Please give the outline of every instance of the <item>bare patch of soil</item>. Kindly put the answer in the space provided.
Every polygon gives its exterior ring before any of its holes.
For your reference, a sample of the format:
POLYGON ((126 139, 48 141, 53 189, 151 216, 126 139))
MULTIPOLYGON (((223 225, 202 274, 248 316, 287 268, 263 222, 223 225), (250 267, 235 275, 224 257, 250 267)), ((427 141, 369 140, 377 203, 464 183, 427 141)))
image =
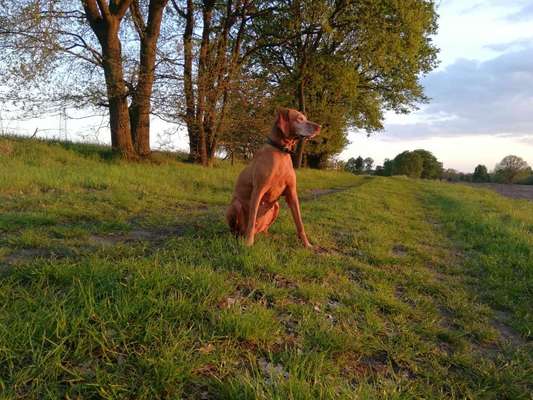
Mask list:
POLYGON ((41 257, 45 257, 49 255, 48 251, 44 249, 30 248, 21 249, 14 252, 6 256, 2 261, 6 266, 13 265, 22 264, 30 261, 36 258, 41 257))
POLYGON ((402 244, 397 244, 392 247, 392 252, 395 256, 399 256, 402 257, 408 255, 408 249, 402 244))
MULTIPOLYGON (((94 234, 89 237, 89 245, 103 247, 110 247, 121 243, 146 242, 159 243, 173 236, 182 236, 185 228, 184 227, 165 228, 157 230, 139 229, 135 229, 126 233, 118 233, 103 235, 94 234)), ((57 254, 56 250, 37 248, 25 248, 17 250, 2 258, 0 256, 0 272, 5 271, 11 266, 27 263, 41 257, 63 257, 71 254, 71 249, 65 249, 57 254)))
POLYGON ((345 187, 332 188, 328 189, 311 189, 307 191, 300 195, 300 199, 304 201, 309 200, 314 200, 326 195, 337 193, 349 190, 356 187, 360 186, 367 182, 365 180, 357 184, 345 187))
POLYGON ((525 345, 527 341, 523 338, 505 323, 512 317, 509 314, 503 311, 495 311, 495 318, 492 322, 493 327, 498 331, 502 339, 507 342, 511 343, 514 347, 525 345))
POLYGON ((302 196, 301 196, 303 200, 307 200, 316 199, 322 196, 339 192, 347 189, 332 188, 334 189, 314 189, 310 190, 307 192, 302 196))
POLYGON ((172 236, 178 236, 182 235, 184 231, 184 227, 176 227, 178 228, 153 230, 145 229, 136 229, 126 233, 102 235, 92 235, 89 237, 89 241, 94 244, 102 246, 112 246, 121 243, 126 243, 146 241, 154 242, 163 240, 172 236))

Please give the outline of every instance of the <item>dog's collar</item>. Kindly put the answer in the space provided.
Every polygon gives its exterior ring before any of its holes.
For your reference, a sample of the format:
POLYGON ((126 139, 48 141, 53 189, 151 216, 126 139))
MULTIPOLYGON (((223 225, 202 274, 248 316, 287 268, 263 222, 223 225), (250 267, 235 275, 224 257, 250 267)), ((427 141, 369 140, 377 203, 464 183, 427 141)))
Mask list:
POLYGON ((267 139, 267 143, 272 146, 276 148, 282 152, 289 154, 292 154, 292 151, 288 148, 282 145, 275 142, 269 137, 267 139))

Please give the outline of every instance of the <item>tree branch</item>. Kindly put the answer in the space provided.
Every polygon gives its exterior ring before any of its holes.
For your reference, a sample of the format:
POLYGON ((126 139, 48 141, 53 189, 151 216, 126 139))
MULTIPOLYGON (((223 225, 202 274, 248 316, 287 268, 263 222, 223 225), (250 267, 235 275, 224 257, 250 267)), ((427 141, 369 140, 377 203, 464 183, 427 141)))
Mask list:
POLYGON ((183 18, 187 18, 187 14, 182 10, 179 7, 176 1, 175 0, 171 0, 171 3, 175 11, 183 18))
POLYGON ((96 0, 98 4, 99 9, 102 16, 106 21, 109 21, 110 19, 110 12, 109 7, 106 0, 96 0))
POLYGON ((95 0, 83 0, 83 5, 86 15, 87 19, 88 19, 91 25, 98 23, 102 18, 102 16, 100 13, 98 5, 97 5, 95 0))
POLYGON ((112 0, 111 3, 111 9, 112 13, 120 19, 124 16, 130 6, 132 2, 132 0, 112 0), (115 4, 115 2, 116 1, 119 3, 115 4))
POLYGON ((146 26, 140 10, 139 4, 139 0, 133 0, 130 6, 130 10, 133 22, 134 22, 134 26, 138 34, 141 41, 144 40, 146 26))

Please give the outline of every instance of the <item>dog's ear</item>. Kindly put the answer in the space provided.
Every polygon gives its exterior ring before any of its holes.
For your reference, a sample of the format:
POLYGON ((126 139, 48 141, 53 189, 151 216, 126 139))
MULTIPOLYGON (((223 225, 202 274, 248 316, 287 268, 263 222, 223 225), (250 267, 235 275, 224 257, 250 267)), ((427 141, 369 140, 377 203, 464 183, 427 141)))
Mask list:
POLYGON ((277 115, 276 122, 275 124, 282 133, 286 136, 288 136, 290 131, 289 120, 289 111, 287 108, 283 108, 279 107, 277 111, 277 115))

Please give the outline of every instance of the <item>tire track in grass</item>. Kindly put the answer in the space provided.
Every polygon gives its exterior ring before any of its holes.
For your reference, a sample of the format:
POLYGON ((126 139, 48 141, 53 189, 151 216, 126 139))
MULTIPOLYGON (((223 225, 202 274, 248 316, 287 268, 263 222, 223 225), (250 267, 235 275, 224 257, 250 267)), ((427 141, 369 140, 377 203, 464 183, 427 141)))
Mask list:
POLYGON ((424 390, 426 396, 433 391, 433 398, 448 392, 447 397, 476 397, 488 392, 497 393, 498 397, 523 398, 528 385, 527 370, 519 365, 530 357, 506 349, 506 345, 491 322, 492 312, 471 289, 464 277, 464 257, 444 231, 441 221, 434 216, 425 196, 421 195, 427 183, 398 178, 374 180, 363 187, 333 195, 306 207, 312 231, 320 232, 318 240, 326 251, 320 256, 337 258, 342 265, 348 279, 356 289, 356 294, 347 294, 350 290, 336 283, 336 301, 342 305, 351 304, 357 320, 358 332, 364 339, 360 346, 373 351, 354 357, 359 360, 346 366, 356 373, 373 370, 379 383, 391 374, 400 374, 405 371, 406 385, 421 385, 421 381, 430 382, 424 390))
MULTIPOLYGON (((185 235, 188 229, 195 226, 212 225, 212 219, 223 221, 223 216, 226 206, 212 205, 203 205, 190 208, 195 217, 188 220, 184 218, 170 226, 150 227, 144 226, 142 218, 136 217, 129 218, 132 222, 129 231, 108 232, 104 234, 96 232, 89 234, 86 241, 75 246, 71 245, 69 249, 48 249, 27 247, 13 250, 4 256, 0 255, 0 272, 6 272, 14 265, 27 264, 39 259, 73 257, 83 258, 88 254, 101 249, 109 249, 118 245, 135 245, 143 243, 147 243, 156 248, 160 247, 166 240, 185 235)), ((368 177, 353 185, 323 189, 306 189, 300 197, 302 202, 313 201, 325 196, 349 190, 360 186, 369 181, 368 177)), ((66 223, 62 227, 69 227, 66 223)))
MULTIPOLYGON (((524 204, 520 203, 523 208, 514 208, 513 201, 494 195, 486 197, 475 191, 447 191, 445 186, 436 184, 427 188, 424 194, 426 204, 432 217, 440 222, 442 231, 450 237, 454 244, 465 256, 462 266, 463 271, 466 275, 468 285, 479 294, 482 299, 494 309, 494 325, 503 337, 517 345, 533 339, 533 263, 533 236, 528 229, 526 213, 520 220, 522 210, 526 212, 524 204)), ((533 214, 533 204, 529 211, 533 214)))

